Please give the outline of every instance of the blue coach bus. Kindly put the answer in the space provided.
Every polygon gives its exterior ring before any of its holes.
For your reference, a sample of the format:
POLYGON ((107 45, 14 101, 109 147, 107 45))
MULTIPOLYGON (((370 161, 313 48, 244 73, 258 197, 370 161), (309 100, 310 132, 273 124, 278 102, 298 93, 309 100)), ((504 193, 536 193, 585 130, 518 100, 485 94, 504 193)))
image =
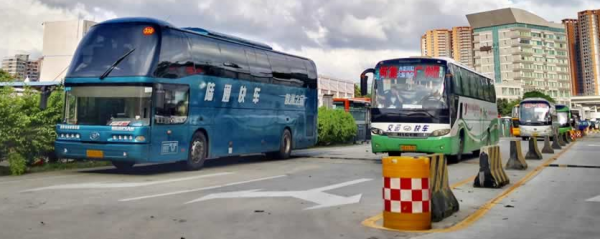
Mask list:
POLYGON ((313 146, 317 140, 316 124, 317 106, 317 75, 315 63, 308 59, 275 51, 267 45, 199 28, 178 28, 159 20, 144 18, 124 18, 103 22, 92 27, 81 42, 74 56, 65 80, 65 109, 64 122, 56 126, 58 137, 54 145, 58 158, 107 160, 120 169, 128 169, 137 163, 182 161, 188 169, 195 170, 202 167, 206 159, 262 153, 278 158, 290 158, 291 150, 313 146))

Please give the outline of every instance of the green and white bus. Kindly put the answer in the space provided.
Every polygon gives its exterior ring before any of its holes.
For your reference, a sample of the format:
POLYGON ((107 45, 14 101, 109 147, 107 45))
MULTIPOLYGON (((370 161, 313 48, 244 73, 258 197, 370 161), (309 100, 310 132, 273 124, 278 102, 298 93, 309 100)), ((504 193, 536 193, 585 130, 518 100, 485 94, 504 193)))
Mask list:
POLYGON ((404 152, 433 153, 442 153, 448 156, 454 161, 459 161, 464 153, 471 152, 478 154, 481 146, 496 144, 499 140, 498 114, 493 80, 470 69, 450 59, 442 58, 412 57, 380 61, 375 68, 365 70, 361 75, 361 93, 367 94, 367 73, 373 73, 371 117, 372 149, 373 153, 387 153, 391 156, 399 156, 404 152))
POLYGON ((555 104, 557 115, 558 121, 560 125, 559 132, 561 134, 569 134, 572 129, 572 118, 570 109, 567 105, 557 104, 556 106, 555 104))
POLYGON ((520 101, 519 125, 520 123, 520 136, 525 140, 531 137, 542 137, 549 136, 550 138, 554 137, 554 129, 559 128, 560 126, 556 111, 555 104, 543 98, 528 98, 520 101))

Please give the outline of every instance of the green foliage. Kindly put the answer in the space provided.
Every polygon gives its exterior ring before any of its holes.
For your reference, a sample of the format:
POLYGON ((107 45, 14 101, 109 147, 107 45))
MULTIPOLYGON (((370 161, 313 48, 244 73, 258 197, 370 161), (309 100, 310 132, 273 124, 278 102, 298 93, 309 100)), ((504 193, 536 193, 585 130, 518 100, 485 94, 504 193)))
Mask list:
POLYGON ((355 96, 357 98, 362 97, 360 90, 360 86, 359 88, 358 84, 354 84, 354 98, 355 96))
POLYGON ((2 155, 8 156, 11 153, 16 153, 24 157, 26 161, 30 163, 37 159, 43 158, 54 152, 53 144, 56 137, 55 126, 62 119, 63 95, 62 89, 55 90, 48 99, 48 107, 44 110, 39 110, 40 93, 26 87, 22 94, 17 94, 12 87, 4 87, 0 89, 0 160, 6 159, 2 155))
POLYGON ((514 100, 510 100, 510 101, 506 99, 498 99, 497 104, 499 114, 500 114, 503 116, 511 116, 512 111, 513 107, 519 104, 521 100, 520 99, 514 100))
POLYGON ((1 69, 0 70, 0 82, 12 82, 14 79, 14 77, 13 77, 7 72, 1 69))
POLYGON ((556 103, 555 99, 541 92, 537 91, 531 91, 526 93, 525 93, 523 97, 524 99, 531 98, 543 98, 553 103, 556 103))
POLYGON ((16 176, 21 175, 26 172, 27 166, 27 162, 25 158, 20 154, 16 152, 10 152, 7 157, 9 162, 11 174, 16 176))
POLYGON ((356 135, 358 130, 354 119, 351 114, 342 110, 328 109, 324 107, 320 107, 318 113, 318 143, 321 145, 328 145, 348 142, 353 139, 356 135))

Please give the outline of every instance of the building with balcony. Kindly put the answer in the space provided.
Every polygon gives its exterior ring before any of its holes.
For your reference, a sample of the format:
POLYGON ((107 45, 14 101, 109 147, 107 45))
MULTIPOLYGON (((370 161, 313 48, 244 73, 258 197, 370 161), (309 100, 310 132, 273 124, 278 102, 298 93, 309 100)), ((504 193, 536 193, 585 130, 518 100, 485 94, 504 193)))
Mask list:
POLYGON ((41 60, 37 60, 33 61, 29 60, 29 54, 18 54, 13 57, 8 57, 2 60, 2 69, 20 81, 24 81, 26 80, 34 82, 39 80, 39 74, 40 64, 41 60))
POLYGON ((473 53, 473 43, 472 28, 468 26, 464 26, 460 27, 452 27, 452 58, 462 64, 473 68, 473 60, 474 62, 473 53))
POLYGON ((538 16, 524 10, 512 8, 507 8, 491 11, 469 14, 467 18, 473 30, 474 58, 474 66, 475 70, 495 80, 498 98, 513 99, 521 98, 524 93, 531 91, 541 91, 554 98, 560 103, 569 104, 569 99, 572 94, 571 89, 571 77, 567 42, 565 28, 562 24, 549 22, 538 16))
POLYGON ((436 29, 427 31, 421 38, 421 51, 423 56, 440 57, 452 57, 452 31, 445 29, 436 29))
POLYGON ((578 19, 564 19, 563 24, 567 30, 570 64, 572 70, 571 74, 573 87, 573 94, 584 96, 596 96, 600 95, 600 49, 600 28, 599 24, 600 18, 600 10, 586 10, 578 13, 578 19))
POLYGON ((451 58, 469 67, 473 68, 473 53, 472 30, 470 26, 462 26, 460 27, 453 27, 452 30, 442 29, 429 30, 425 34, 421 36, 421 56, 440 57, 446 57, 451 58))

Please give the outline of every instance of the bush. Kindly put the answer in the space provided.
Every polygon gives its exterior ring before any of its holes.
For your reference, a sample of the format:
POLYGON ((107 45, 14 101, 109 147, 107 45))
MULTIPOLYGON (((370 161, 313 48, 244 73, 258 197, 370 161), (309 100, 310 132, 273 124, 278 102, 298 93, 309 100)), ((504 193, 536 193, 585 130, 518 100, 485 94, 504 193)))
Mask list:
POLYGON ((25 158, 20 154, 15 152, 10 152, 7 156, 10 168, 11 174, 17 176, 17 175, 21 175, 26 172, 27 166, 27 162, 25 158))
POLYGON ((26 162, 30 163, 41 158, 45 158, 54 151, 53 144, 56 137, 55 126, 62 119, 63 95, 62 89, 58 89, 53 92, 48 101, 48 107, 44 110, 39 110, 39 101, 40 97, 39 93, 27 87, 22 94, 17 95, 11 87, 4 87, 0 89, 0 161, 14 157, 14 153, 20 155, 26 162))
POLYGON ((354 119, 351 114, 342 110, 328 109, 324 107, 320 107, 318 111, 318 145, 328 145, 342 143, 346 143, 352 140, 356 135, 358 130, 354 119))

